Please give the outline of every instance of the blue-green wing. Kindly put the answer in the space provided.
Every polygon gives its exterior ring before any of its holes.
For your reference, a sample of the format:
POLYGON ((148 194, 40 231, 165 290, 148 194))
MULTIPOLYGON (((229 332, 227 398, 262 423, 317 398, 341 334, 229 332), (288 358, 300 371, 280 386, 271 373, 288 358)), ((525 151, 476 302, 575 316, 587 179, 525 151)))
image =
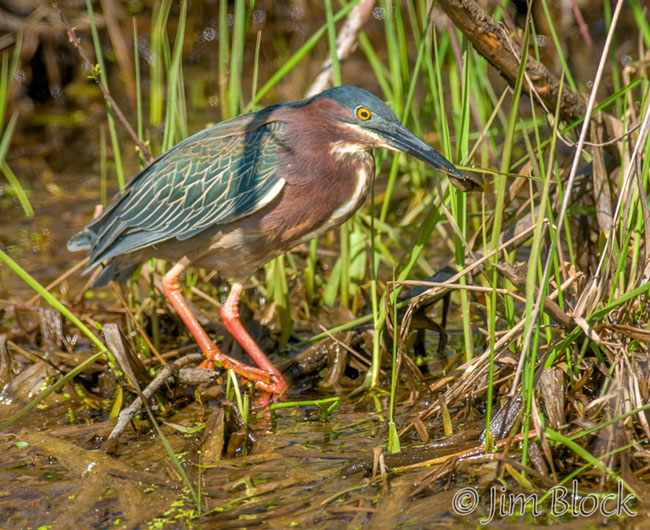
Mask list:
POLYGON ((147 167, 128 184, 122 196, 99 218, 88 225, 84 233, 90 239, 92 248, 91 266, 110 257, 140 249, 171 238, 187 239, 214 225, 229 223, 257 211, 276 197, 284 185, 284 181, 277 173, 278 156, 282 147, 282 122, 269 120, 270 116, 256 114, 236 118, 200 132, 175 146, 147 167))

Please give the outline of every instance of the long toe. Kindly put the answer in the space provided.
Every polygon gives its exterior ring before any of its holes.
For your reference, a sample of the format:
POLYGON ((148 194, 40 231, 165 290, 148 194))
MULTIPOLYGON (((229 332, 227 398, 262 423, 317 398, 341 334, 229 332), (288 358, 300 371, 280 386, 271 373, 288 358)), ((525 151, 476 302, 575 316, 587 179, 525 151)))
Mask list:
POLYGON ((198 367, 215 370, 215 364, 226 369, 231 369, 240 376, 254 383, 256 387, 260 389, 275 395, 280 395, 286 393, 287 385, 281 375, 277 373, 272 373, 259 368, 247 365, 229 357, 222 356, 226 358, 214 359, 205 359, 198 367))

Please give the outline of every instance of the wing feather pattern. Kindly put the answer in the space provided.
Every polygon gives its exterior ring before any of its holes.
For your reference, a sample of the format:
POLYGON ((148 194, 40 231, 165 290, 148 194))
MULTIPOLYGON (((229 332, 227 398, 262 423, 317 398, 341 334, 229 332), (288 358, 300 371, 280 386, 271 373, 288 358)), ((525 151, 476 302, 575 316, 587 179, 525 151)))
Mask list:
POLYGON ((89 268, 106 259, 137 250, 173 238, 181 240, 188 239, 215 225, 229 223, 253 213, 267 204, 278 195, 285 182, 277 172, 278 156, 283 147, 283 123, 272 119, 272 109, 265 113, 238 117, 200 132, 178 144, 157 159, 129 182, 123 192, 105 212, 71 240, 70 246, 79 249, 85 244, 92 248, 89 268))

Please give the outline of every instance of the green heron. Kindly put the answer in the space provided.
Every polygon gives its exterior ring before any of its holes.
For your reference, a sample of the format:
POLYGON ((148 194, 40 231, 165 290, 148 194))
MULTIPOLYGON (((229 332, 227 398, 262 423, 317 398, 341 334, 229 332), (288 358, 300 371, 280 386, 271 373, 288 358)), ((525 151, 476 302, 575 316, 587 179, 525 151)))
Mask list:
POLYGON ((264 263, 346 221, 361 205, 368 194, 375 171, 372 150, 379 147, 408 153, 448 174, 454 184, 463 191, 482 188, 478 178, 462 174, 436 150, 403 127, 391 109, 372 93, 358 87, 340 86, 301 101, 276 105, 208 127, 176 145, 135 176, 101 215, 68 241, 69 251, 91 250, 87 271, 103 262, 105 266, 94 282, 94 287, 128 279, 142 262, 155 256, 175 263, 162 279, 163 291, 196 340, 207 360, 201 366, 220 365, 254 382, 258 388, 279 395, 287 389, 286 381, 239 322, 238 304, 244 281, 264 263), (197 321, 180 293, 179 276, 188 266, 216 269, 233 280, 232 288, 220 312, 224 325, 260 368, 251 367, 221 352, 197 321))

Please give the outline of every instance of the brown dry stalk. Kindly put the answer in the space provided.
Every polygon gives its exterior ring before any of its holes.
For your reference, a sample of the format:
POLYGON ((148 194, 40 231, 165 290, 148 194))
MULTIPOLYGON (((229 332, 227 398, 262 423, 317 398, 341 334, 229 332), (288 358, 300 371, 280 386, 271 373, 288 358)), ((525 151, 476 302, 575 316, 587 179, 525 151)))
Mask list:
MULTIPOLYGON (((486 58, 502 75, 514 88, 522 55, 521 47, 513 41, 504 27, 496 22, 473 0, 439 0, 438 4, 482 56, 486 58)), ((523 83, 523 89, 530 97, 537 96, 547 110, 556 107, 558 98, 561 98, 560 114, 564 120, 571 121, 581 119, 585 116, 585 102, 581 95, 564 86, 560 95, 560 80, 542 64, 529 55, 526 64, 526 78, 523 83)))
MULTIPOLYGON (((358 41, 357 37, 362 28, 369 16, 375 4, 375 0, 361 0, 352 10, 348 16, 338 35, 336 46, 339 61, 345 60, 356 48, 358 41)), ((321 92, 330 86, 332 81, 332 62, 330 57, 321 66, 320 72, 312 84, 305 97, 310 97, 321 92)))
MULTIPOLYGON (((153 158, 144 144, 142 143, 111 95, 107 87, 101 81, 98 76, 93 76, 93 78, 118 119, 122 124, 148 163, 152 162, 153 158)), ((53 8, 57 11, 68 34, 69 39, 78 52, 87 68, 92 71, 94 66, 81 44, 74 30, 70 25, 67 19, 55 1, 52 1, 53 8)))

